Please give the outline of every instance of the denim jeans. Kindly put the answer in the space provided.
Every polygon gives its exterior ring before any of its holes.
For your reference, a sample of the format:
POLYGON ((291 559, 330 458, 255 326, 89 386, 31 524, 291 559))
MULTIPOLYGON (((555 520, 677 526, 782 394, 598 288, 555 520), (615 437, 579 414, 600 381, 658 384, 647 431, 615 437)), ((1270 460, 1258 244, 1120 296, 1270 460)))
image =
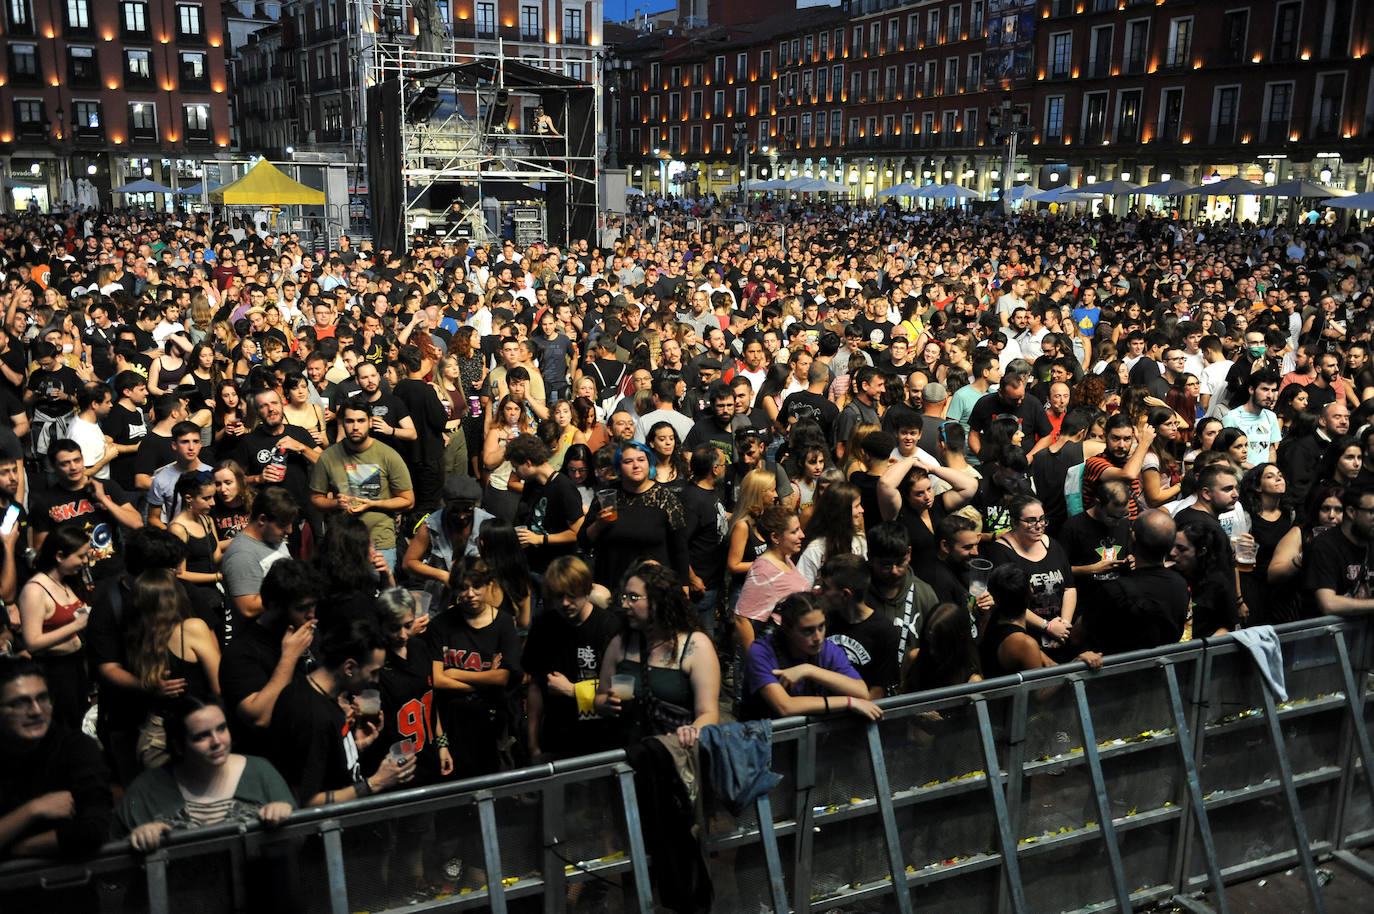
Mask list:
POLYGON ((717 613, 717 605, 720 595, 720 590, 717 588, 708 590, 693 602, 693 606, 698 611, 701 628, 708 636, 713 638, 715 633, 717 613))

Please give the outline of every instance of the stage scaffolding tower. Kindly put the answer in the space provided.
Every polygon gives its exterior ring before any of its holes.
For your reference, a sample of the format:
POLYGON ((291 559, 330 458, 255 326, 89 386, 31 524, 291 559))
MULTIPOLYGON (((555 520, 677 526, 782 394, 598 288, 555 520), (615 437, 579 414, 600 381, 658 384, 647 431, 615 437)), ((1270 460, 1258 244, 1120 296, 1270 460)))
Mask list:
MULTIPOLYGON (((400 85, 399 149, 383 150, 385 162, 369 162, 370 182, 396 180, 392 169, 400 166, 402 222, 406 239, 421 233, 451 241, 466 226, 475 242, 495 241, 485 219, 484 199, 544 201, 548 242, 562 245, 584 233, 592 235, 600 207, 596 131, 599 122, 601 67, 586 67, 591 79, 566 77, 559 62, 507 56, 499 43, 495 53, 459 53, 456 41, 445 35, 438 41, 416 41, 414 24, 400 32, 378 28, 371 38, 365 69, 367 87, 400 85), (541 103, 560 135, 552 138, 535 132, 526 112, 541 103)), ((383 117, 368 101, 368 130, 376 130, 383 117)))

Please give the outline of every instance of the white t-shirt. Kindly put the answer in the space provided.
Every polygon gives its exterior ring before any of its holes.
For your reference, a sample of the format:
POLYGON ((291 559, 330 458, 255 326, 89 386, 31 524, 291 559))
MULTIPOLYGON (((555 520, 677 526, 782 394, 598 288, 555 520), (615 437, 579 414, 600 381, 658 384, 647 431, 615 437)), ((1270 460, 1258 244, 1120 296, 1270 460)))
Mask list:
MULTIPOLYGON (((80 446, 85 466, 92 467, 104 457, 106 446, 105 437, 99 426, 75 416, 69 426, 68 437, 80 446)), ((95 473, 95 478, 107 481, 110 477, 109 464, 107 464, 95 473)))

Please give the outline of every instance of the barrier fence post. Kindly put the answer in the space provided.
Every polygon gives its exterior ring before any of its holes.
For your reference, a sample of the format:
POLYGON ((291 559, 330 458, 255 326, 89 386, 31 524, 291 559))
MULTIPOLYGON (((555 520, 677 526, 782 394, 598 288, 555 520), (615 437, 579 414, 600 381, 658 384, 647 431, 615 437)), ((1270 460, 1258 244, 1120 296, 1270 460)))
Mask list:
POLYGON ((1132 908, 1129 888, 1126 883, 1124 871, 1105 780, 1083 679, 1080 674, 1074 674, 1070 678, 1074 692, 1080 726, 1083 737, 1083 751, 1093 785, 1100 818, 1100 827, 1108 857, 1114 891, 1120 912, 1129 912, 1132 908))
POLYGON ((544 908, 545 912, 560 912, 566 910, 567 892, 567 883, 563 860, 555 850, 561 841, 559 836, 565 820, 565 792, 561 782, 555 780, 541 792, 543 845, 543 888, 544 908))
POLYGON ((776 835, 774 831, 770 797, 768 793, 764 793, 755 801, 760 830, 760 840, 763 848, 768 875, 770 889, 775 911, 786 912, 788 908, 784 877, 776 835))
POLYGON ((482 790, 475 795, 479 818, 480 832, 482 840, 484 862, 486 869, 487 887, 490 910, 495 914, 506 914, 507 908, 505 896, 498 832, 494 808, 494 796, 490 791, 482 790))
MULTIPOLYGON (((1346 697, 1346 705, 1350 715, 1351 730, 1370 794, 1374 798, 1374 753, 1371 749, 1369 733, 1364 720, 1364 697, 1356 680, 1343 630, 1336 627, 1333 631, 1333 638, 1340 665, 1346 697)), ((1343 816, 1338 819, 1338 833, 1333 844, 1338 848, 1344 845, 1343 816)), ((1352 785, 1347 785, 1341 796, 1348 802, 1348 795, 1352 785)), ((1347 753, 1346 770, 1353 764, 1347 753)))
POLYGON ((1286 748, 1274 698, 1267 684, 1260 683, 1258 688, 1263 700, 1266 726, 1276 757, 1281 784, 1288 808, 1290 821, 1296 845, 1296 851, 1314 912, 1324 914, 1324 902, 1317 878, 1305 821, 1286 748))
POLYGON ((892 886, 896 895, 897 909, 902 914, 912 914, 912 903, 905 877, 905 870, 881 740, 876 722, 869 721, 865 725, 874 781, 874 792, 882 821, 889 865, 892 875, 892 886))
POLYGON ((812 803, 816 777, 815 757, 816 751, 816 725, 810 725, 804 728, 797 742, 797 762, 795 815, 797 826, 794 851, 795 857, 793 888, 794 910, 799 914, 807 914, 811 906, 811 859, 814 842, 813 835, 814 813, 812 803))
MULTIPOLYGON (((1029 692, 1024 689, 1017 689, 1011 699, 1011 719, 1008 725, 1007 772, 1021 772, 1024 760, 1027 723, 1029 715, 1029 692)), ((1024 823, 1022 815, 1021 798, 1023 779, 1018 776, 1007 776, 1005 786, 1005 802, 1009 812, 1010 829, 1014 839, 1021 834, 1024 823)), ((1009 882, 999 883, 997 907, 999 914, 1006 914, 1010 907, 1008 892, 1009 882)), ((992 778, 992 769, 987 769, 992 778)))
POLYGON ((169 914, 170 906, 167 879, 167 870, 168 856, 165 849, 160 849, 146 857, 145 866, 150 914, 169 914))
POLYGON ((630 845, 630 855, 638 910, 646 914, 653 911, 652 888, 649 878, 646 847, 644 841, 632 766, 620 761, 614 767, 619 783, 626 819, 627 838, 630 845))
POLYGON ((337 820, 329 820, 320 824, 320 832, 324 849, 329 891, 329 909, 332 914, 350 914, 345 867, 342 850, 341 827, 337 820))
MULTIPOLYGON (((1196 816, 1198 833, 1203 845, 1209 880, 1217 900, 1217 910, 1222 914, 1227 914, 1229 908, 1224 885, 1218 862, 1213 838, 1194 759, 1190 725, 1186 718, 1174 662, 1168 658, 1161 658, 1160 662, 1165 675, 1176 737, 1176 741, 1184 768, 1188 794, 1188 802, 1180 819, 1180 852, 1184 854, 1189 846, 1189 814, 1196 816)), ((1189 861, 1184 857, 1177 868, 1175 882, 1178 889, 1175 898, 1182 903, 1181 897, 1187 890, 1189 861)))
MULTIPOLYGON (((985 697, 980 694, 973 696, 985 766, 986 780, 991 796, 997 821, 996 826, 1002 850, 1002 868, 1013 911, 1019 914, 1026 912, 1027 906, 1020 874, 1017 853, 1017 840, 1011 830, 1012 826, 1002 786, 1002 774, 992 736, 991 723, 985 697)), ((1007 780, 1020 776, 1009 770, 1007 780)), ((1025 705, 1021 704, 1021 709, 1024 714, 1025 705)))

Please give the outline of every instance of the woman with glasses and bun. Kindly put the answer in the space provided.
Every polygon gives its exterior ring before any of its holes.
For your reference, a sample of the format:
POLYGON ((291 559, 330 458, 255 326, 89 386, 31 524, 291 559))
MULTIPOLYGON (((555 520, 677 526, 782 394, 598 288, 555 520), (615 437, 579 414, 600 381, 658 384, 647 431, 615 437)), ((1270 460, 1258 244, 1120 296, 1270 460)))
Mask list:
POLYGON ((1009 531, 998 537, 990 547, 988 557, 996 565, 1013 564, 1024 571, 1028 582, 1027 607, 1024 621, 1027 632, 1039 638, 1041 648, 1051 657, 1057 659, 1068 655, 1067 645, 1073 628, 1077 594, 1070 562, 1066 550, 1046 533, 1047 518, 1043 504, 1033 496, 1015 495, 1007 502, 1007 510, 1011 525, 1009 531))

